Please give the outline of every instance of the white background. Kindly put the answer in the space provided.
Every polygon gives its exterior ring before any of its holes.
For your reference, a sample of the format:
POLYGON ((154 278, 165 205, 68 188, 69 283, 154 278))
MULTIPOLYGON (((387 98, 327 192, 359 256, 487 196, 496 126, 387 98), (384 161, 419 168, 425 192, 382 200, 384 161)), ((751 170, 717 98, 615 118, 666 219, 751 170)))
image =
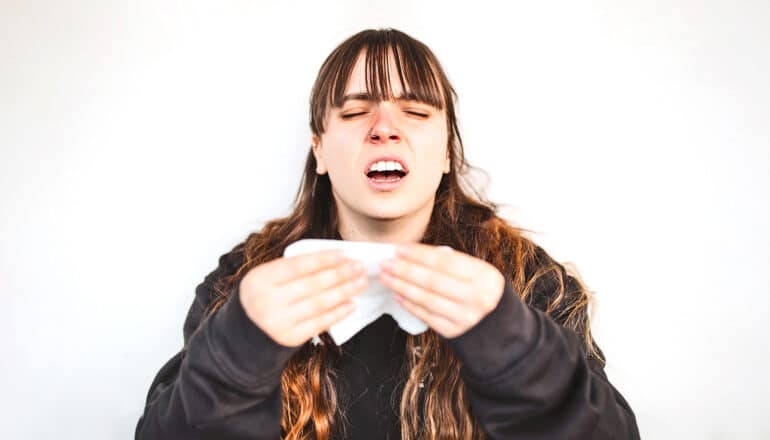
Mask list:
POLYGON ((767 323, 770 283, 770 1, 563 1, 496 3, 322 2, 190 1, 1 1, 0 16, 0 290, 2 297, 0 381, 0 438, 130 439, 153 375, 182 345, 182 323, 198 283, 216 266, 217 258, 268 219, 288 213, 309 144, 308 96, 321 61, 343 39, 367 27, 395 27, 427 43, 441 60, 458 92, 460 121, 469 160, 490 173, 489 197, 508 206, 504 214, 521 226, 539 231, 533 238, 561 262, 574 262, 598 297, 594 329, 608 360, 607 374, 632 404, 645 439, 770 439, 770 367, 767 323))

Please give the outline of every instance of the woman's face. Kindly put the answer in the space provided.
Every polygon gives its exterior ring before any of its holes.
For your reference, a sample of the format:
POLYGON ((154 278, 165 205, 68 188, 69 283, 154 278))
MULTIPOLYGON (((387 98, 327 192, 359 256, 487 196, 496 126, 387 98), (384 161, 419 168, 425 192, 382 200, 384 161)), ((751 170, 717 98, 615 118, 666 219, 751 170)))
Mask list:
MULTIPOLYGON (((445 110, 439 110, 425 103, 403 99, 376 102, 366 98, 364 53, 361 53, 348 80, 345 91, 346 100, 341 108, 331 108, 326 115, 325 124, 326 130, 320 139, 313 135, 313 149, 319 174, 328 173, 339 215, 351 215, 380 220, 399 219, 427 212, 428 219, 432 209, 437 189, 443 174, 450 172, 450 161, 448 153, 448 131, 445 110), (399 162, 404 171, 376 171, 376 164, 381 160, 392 169, 392 162, 399 162)), ((389 69, 394 97, 403 97, 403 85, 399 82, 395 63, 391 56, 389 69)))

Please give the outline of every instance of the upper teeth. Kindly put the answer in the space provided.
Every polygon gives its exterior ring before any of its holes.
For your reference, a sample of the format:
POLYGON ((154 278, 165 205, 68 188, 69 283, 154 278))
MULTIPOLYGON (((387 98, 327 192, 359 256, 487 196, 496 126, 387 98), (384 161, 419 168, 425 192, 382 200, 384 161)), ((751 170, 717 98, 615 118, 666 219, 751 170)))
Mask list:
POLYGON ((392 171, 397 170, 403 172, 403 167, 399 162, 391 161, 380 161, 373 163, 370 167, 369 171, 392 171))

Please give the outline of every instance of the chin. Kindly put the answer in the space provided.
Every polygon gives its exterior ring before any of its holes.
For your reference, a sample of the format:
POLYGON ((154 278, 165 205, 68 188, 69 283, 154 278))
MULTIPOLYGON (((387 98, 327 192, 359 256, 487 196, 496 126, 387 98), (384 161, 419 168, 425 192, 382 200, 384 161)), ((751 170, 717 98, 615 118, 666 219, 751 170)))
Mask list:
POLYGON ((403 206, 388 206, 384 205, 373 207, 375 206, 368 206, 361 210, 364 215, 373 219, 380 220, 394 220, 406 216, 410 211, 403 206))
POLYGON ((418 215, 426 209, 432 209, 433 205, 433 199, 427 200, 423 202, 412 194, 406 197, 403 194, 389 199, 385 198, 372 198, 356 206, 355 210, 361 214, 374 220, 395 220, 411 216, 418 215))

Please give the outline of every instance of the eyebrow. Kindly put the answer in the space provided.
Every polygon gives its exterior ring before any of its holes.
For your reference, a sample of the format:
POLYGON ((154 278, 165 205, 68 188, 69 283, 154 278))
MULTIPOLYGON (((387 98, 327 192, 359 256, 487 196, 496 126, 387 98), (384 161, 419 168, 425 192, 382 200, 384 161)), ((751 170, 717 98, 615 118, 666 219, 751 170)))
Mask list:
MULTIPOLYGON (((359 100, 372 102, 377 101, 376 95, 366 92, 362 92, 360 93, 353 93, 344 95, 342 101, 342 105, 348 101, 353 100, 359 100)), ((417 95, 412 92, 408 92, 406 93, 394 98, 394 100, 399 101, 415 101, 422 102, 422 100, 417 97, 417 95)))

